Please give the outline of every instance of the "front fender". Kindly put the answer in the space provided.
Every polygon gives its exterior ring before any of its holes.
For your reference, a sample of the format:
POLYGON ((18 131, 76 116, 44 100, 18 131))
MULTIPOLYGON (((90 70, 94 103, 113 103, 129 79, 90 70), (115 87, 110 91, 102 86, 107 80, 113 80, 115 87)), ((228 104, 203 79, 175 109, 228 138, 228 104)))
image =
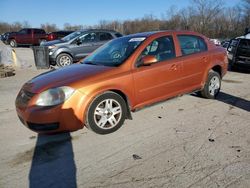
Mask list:
POLYGON ((53 54, 54 57, 56 58, 59 54, 66 53, 72 56, 72 58, 74 58, 74 54, 70 51, 71 50, 66 47, 61 47, 57 49, 53 54))

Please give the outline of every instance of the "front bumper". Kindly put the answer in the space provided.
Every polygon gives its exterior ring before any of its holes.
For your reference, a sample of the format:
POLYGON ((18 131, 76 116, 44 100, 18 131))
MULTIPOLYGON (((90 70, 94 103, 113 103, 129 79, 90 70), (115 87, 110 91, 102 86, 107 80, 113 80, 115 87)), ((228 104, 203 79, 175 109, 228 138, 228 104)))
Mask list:
POLYGON ((74 93, 68 100, 63 103, 59 105, 49 107, 45 107, 35 106, 35 102, 38 96, 35 94, 32 96, 25 97, 22 90, 21 90, 17 97, 16 102, 16 111, 19 118, 24 125, 28 128, 36 132, 40 133, 44 132, 48 133, 59 132, 71 131, 75 131, 84 127, 85 118, 84 114, 85 114, 84 102, 86 96, 80 92, 76 91, 74 93))

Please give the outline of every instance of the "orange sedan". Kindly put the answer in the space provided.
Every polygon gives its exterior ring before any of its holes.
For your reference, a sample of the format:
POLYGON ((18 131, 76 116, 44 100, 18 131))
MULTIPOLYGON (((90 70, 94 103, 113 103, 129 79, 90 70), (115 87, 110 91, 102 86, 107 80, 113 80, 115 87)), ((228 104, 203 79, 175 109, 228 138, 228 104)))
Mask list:
POLYGON ((18 95, 16 99, 16 109, 18 116, 23 124, 33 131, 47 133, 55 132, 74 131, 82 128, 86 126, 98 134, 107 134, 115 131, 120 128, 126 119, 132 119, 131 112, 146 105, 167 99, 177 95, 198 91, 203 96, 211 99, 216 97, 220 90, 222 77, 225 75, 227 68, 227 60, 226 53, 224 49, 213 44, 205 37, 195 32, 183 31, 159 31, 157 32, 149 32, 130 35, 113 40, 98 49, 89 56, 83 60, 82 64, 77 64, 57 70, 51 71, 38 76, 25 83, 18 95))

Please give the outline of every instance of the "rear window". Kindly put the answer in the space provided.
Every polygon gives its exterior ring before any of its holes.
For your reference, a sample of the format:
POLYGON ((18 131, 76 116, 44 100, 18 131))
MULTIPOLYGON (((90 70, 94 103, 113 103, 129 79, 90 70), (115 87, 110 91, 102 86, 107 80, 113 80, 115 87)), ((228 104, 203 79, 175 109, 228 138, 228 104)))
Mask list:
POLYGON ((113 39, 113 37, 110 33, 100 32, 99 35, 99 39, 100 41, 104 41, 113 39))
POLYGON ((177 36, 178 38, 181 49, 183 55, 187 55, 196 53, 200 52, 207 51, 207 46, 203 38, 199 37, 200 36, 188 35, 179 35, 177 36))
POLYGON ((123 35, 119 33, 115 33, 115 36, 118 38, 123 36, 123 35))

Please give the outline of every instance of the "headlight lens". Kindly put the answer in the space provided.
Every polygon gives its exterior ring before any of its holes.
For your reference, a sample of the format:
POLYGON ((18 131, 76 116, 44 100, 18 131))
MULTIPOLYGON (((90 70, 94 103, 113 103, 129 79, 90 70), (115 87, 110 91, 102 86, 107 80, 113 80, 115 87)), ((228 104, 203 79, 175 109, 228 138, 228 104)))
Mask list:
POLYGON ((60 104, 67 100, 74 92, 75 90, 73 88, 65 86, 61 87, 55 88, 53 88, 45 91, 39 94, 39 96, 36 102, 36 105, 41 106, 52 106, 60 104))
POLYGON ((53 45, 54 46, 48 46, 48 49, 51 50, 57 47, 53 45))

